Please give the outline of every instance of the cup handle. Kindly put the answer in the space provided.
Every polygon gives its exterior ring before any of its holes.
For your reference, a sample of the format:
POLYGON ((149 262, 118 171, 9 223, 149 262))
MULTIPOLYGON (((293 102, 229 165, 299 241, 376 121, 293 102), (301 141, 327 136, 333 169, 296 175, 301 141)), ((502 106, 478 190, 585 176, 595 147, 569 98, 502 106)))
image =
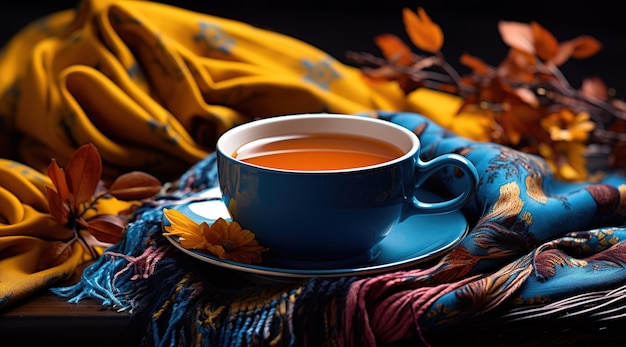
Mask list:
POLYGON ((413 193, 412 200, 412 205, 423 213, 444 213, 458 210, 465 206, 474 196, 477 190, 479 177, 476 169, 472 162, 462 155, 452 153, 444 154, 425 162, 418 157, 415 170, 417 179, 414 185, 416 191, 428 178, 441 169, 445 167, 452 167, 457 168, 463 172, 463 178, 466 184, 463 192, 454 198, 446 201, 438 202, 424 202, 420 200, 413 193))

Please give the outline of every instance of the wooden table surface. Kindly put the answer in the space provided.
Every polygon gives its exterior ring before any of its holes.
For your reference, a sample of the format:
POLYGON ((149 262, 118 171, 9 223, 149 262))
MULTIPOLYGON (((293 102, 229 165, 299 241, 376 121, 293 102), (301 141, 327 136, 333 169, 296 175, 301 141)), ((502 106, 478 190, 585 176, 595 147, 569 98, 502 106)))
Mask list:
POLYGON ((68 303, 67 299, 59 297, 48 291, 29 299, 23 303, 0 312, 0 346, 6 347, 17 346, 32 346, 36 345, 45 346, 120 346, 120 342, 112 342, 118 340, 130 320, 130 314, 123 312, 118 312, 112 309, 103 307, 100 302, 90 299, 85 299, 77 304, 68 303))
MULTIPOLYGON (((68 303, 66 299, 56 296, 48 291, 29 299, 21 304, 0 312, 0 347, 29 346, 60 347, 86 346, 91 347, 135 347, 127 342, 131 340, 124 337, 125 329, 130 321, 130 314, 103 307, 100 302, 92 299, 85 299, 77 304, 68 303)), ((462 329, 459 331, 446 331, 427 337, 434 346, 450 346, 450 336, 456 334, 463 335, 466 345, 479 345, 487 347, 504 346, 540 347, 547 346, 572 347, 594 345, 608 346, 621 344, 625 340, 622 333, 624 320, 612 323, 608 322, 600 329, 593 325, 579 332, 574 333, 562 325, 554 326, 546 325, 538 326, 521 335, 515 332, 496 331, 496 335, 488 336, 482 332, 492 332, 488 327, 472 332, 462 329), (578 337, 576 342, 572 340, 572 335, 578 337)), ((384 347, 405 347, 421 345, 415 338, 390 344, 384 347)))

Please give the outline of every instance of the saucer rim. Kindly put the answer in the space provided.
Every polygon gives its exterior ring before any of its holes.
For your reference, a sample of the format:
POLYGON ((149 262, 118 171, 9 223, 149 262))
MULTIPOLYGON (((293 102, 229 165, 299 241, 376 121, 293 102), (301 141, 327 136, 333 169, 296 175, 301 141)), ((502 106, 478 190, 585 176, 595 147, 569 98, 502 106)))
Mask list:
MULTIPOLYGON (((452 235, 450 242, 431 249, 417 250, 418 254, 391 262, 367 266, 371 261, 356 267, 331 269, 297 269, 285 267, 256 264, 247 264, 224 259, 196 250, 184 248, 175 236, 164 236, 172 245, 187 255, 212 265, 245 273, 273 278, 288 278, 297 279, 301 278, 324 277, 360 276, 398 270, 429 261, 441 255, 460 243, 469 233, 469 223, 460 210, 439 215, 459 214, 464 224, 463 228, 459 227, 457 231, 447 231, 452 235)), ((172 208, 177 210, 187 209, 187 211, 180 211, 186 214, 191 213, 197 217, 213 221, 193 212, 188 206, 203 201, 191 201, 172 208)), ((164 214, 161 221, 161 228, 164 229, 166 218, 164 214)), ((431 191, 427 192, 438 197, 439 195, 431 191)), ((206 191, 217 189, 212 187, 206 191)), ((380 245, 384 246, 384 239, 380 245)))

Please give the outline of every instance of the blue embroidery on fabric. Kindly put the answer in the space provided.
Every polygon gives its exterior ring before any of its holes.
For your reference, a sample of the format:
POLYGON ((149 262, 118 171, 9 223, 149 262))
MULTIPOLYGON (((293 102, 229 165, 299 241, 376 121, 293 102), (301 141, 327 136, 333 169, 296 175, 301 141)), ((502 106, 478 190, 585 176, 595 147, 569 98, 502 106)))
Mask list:
POLYGON ((160 135, 164 142, 169 144, 176 145, 178 144, 178 139, 176 135, 171 133, 169 125, 153 120, 149 120, 147 123, 150 129, 155 133, 160 135))
POLYGON ((212 23, 204 22, 199 23, 200 28, 200 32, 193 36, 194 41, 203 42, 207 44, 210 49, 216 49, 226 54, 231 54, 232 48, 235 44, 235 40, 230 36, 218 25, 212 23))
POLYGON ((312 61, 308 59, 303 59, 302 63, 307 70, 304 80, 311 82, 315 84, 324 89, 329 89, 329 85, 334 81, 340 77, 339 73, 332 67, 331 60, 327 59, 316 62, 312 61))
POLYGON ((141 75, 141 71, 139 66, 135 63, 134 63, 127 69, 127 73, 130 78, 133 79, 141 75))

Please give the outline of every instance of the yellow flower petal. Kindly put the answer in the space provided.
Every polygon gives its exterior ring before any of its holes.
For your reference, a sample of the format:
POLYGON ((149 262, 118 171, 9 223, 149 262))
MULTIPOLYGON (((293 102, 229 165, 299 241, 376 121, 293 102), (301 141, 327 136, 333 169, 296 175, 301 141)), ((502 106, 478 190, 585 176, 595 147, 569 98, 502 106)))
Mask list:
POLYGON ((559 168, 559 176, 567 180, 575 180, 579 178, 580 176, 579 172, 578 172, 570 165, 566 164, 559 168))
POLYGON ((224 256, 226 253, 225 249, 220 245, 206 243, 205 248, 208 251, 212 254, 220 258, 224 258, 224 256))
POLYGON ((178 236, 181 246, 188 249, 205 249, 207 246, 202 234, 202 229, 209 227, 205 222, 199 225, 191 219, 179 211, 177 210, 164 209, 163 212, 170 222, 170 225, 164 227, 165 231, 164 236, 178 236))
POLYGON ((163 212, 172 225, 168 226, 165 226, 165 230, 169 233, 175 233, 175 235, 186 232, 195 232, 194 230, 198 229, 198 224, 178 210, 164 209, 163 212))
POLYGON ((163 236, 178 236, 181 246, 187 249, 198 249, 205 250, 214 255, 220 258, 245 263, 262 262, 261 253, 268 249, 260 245, 251 231, 244 229, 236 222, 229 222, 222 218, 218 219, 210 225, 205 222, 198 224, 184 214, 177 210, 164 209, 163 211, 171 224, 164 227, 165 231, 163 236))

